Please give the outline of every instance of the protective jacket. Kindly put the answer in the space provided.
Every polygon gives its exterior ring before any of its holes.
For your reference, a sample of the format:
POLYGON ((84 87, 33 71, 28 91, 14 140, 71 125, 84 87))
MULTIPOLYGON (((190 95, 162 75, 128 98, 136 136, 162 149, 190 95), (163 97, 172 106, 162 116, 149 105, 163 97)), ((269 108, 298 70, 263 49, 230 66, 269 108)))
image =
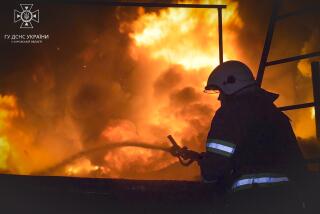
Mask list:
POLYGON ((283 174, 292 179, 299 177, 304 170, 303 163, 303 157, 298 146, 296 138, 291 126, 289 118, 276 107, 273 103, 278 97, 278 95, 266 91, 257 87, 256 89, 250 92, 228 97, 223 101, 221 106, 217 111, 212 121, 211 127, 207 137, 206 152, 202 154, 202 158, 199 162, 203 179, 206 181, 223 181, 224 184, 231 186, 234 181, 242 176, 265 173, 283 174))

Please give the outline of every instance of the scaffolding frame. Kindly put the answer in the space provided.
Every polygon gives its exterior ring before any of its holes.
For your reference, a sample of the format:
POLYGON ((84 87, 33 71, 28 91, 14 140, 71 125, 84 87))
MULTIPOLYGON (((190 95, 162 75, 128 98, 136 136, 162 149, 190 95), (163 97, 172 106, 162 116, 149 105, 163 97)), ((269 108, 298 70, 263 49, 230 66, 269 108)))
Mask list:
POLYGON ((96 0, 91 1, 87 0, 70 0, 66 1, 56 0, 55 3, 61 2, 62 3, 66 3, 75 4, 73 3, 82 4, 94 4, 106 6, 121 7, 135 7, 156 8, 184 8, 189 9, 187 8, 200 9, 216 9, 218 12, 218 35, 219 57, 219 63, 222 64, 224 60, 223 57, 223 35, 222 14, 222 10, 227 8, 227 5, 219 4, 196 4, 174 3, 168 3, 146 2, 130 2, 118 1, 96 0))
MULTIPOLYGON (((268 61, 268 56, 270 51, 274 30, 277 22, 293 16, 301 15, 307 12, 313 12, 317 11, 318 7, 306 7, 299 10, 287 13, 288 14, 279 15, 279 11, 282 1, 283 0, 274 0, 272 8, 272 13, 270 19, 268 28, 262 53, 256 80, 259 86, 261 86, 263 79, 265 68, 269 66, 277 65, 286 63, 320 56, 320 51, 310 53, 276 60, 268 61)), ((320 69, 319 62, 313 62, 311 66, 312 72, 312 82, 314 102, 305 103, 285 106, 279 107, 280 110, 283 111, 293 110, 314 107, 315 109, 316 137, 320 140, 320 69)))

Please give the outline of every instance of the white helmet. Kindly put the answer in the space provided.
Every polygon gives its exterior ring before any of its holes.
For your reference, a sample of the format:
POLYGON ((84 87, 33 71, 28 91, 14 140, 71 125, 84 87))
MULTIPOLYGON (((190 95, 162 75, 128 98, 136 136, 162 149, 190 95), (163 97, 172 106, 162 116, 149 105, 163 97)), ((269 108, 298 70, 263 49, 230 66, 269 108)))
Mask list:
POLYGON ((226 61, 215 68, 210 75, 208 79, 207 84, 205 88, 206 91, 211 90, 218 90, 222 91, 225 95, 231 95, 246 87, 256 84, 256 82, 250 69, 243 63, 239 61, 226 61))

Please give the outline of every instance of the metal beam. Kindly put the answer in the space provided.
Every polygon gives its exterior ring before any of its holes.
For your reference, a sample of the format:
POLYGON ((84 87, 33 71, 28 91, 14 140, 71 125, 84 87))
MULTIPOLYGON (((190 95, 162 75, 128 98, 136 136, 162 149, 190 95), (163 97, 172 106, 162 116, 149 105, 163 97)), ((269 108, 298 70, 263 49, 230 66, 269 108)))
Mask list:
POLYGON ((316 57, 320 56, 320 51, 311 53, 308 54, 300 55, 292 57, 282 59, 271 61, 266 63, 266 66, 278 65, 279 64, 295 61, 309 58, 316 57))
POLYGON ((222 26, 222 8, 219 8, 218 11, 218 23, 219 39, 219 61, 221 65, 223 62, 223 41, 222 26))
POLYGON ((268 29, 265 40, 263 51, 262 53, 258 71, 257 74, 257 79, 256 79, 259 86, 261 86, 263 78, 265 68, 271 45, 271 43, 275 26, 277 20, 277 16, 280 4, 280 0, 274 0, 272 12, 269 23, 268 29))
POLYGON ((307 103, 292 105, 288 106, 278 107, 279 110, 284 111, 293 110, 305 108, 313 107, 314 105, 313 101, 312 103, 307 103))
POLYGON ((222 5, 202 4, 185 4, 169 3, 143 2, 126 2, 118 1, 112 2, 105 0, 95 0, 91 1, 87 0, 54 0, 56 1, 52 1, 52 3, 58 3, 58 2, 62 3, 83 4, 90 4, 94 5, 95 4, 100 4, 108 6, 114 6, 135 7, 151 7, 166 8, 170 7, 181 8, 209 8, 222 9, 227 7, 226 5, 222 5))
POLYGON ((315 115, 316 129, 316 133, 317 139, 320 139, 320 63, 318 62, 312 62, 311 65, 312 73, 313 91, 314 100, 315 106, 315 115))
POLYGON ((151 2, 147 3, 143 2, 121 2, 123 1, 115 2, 111 2, 104 0, 95 0, 91 1, 85 0, 68 0, 66 1, 56 0, 55 3, 59 2, 63 3, 90 4, 101 4, 107 6, 114 6, 135 7, 148 7, 169 8, 199 8, 214 9, 218 9, 218 23, 219 45, 219 63, 222 64, 223 62, 223 45, 222 14, 222 9, 224 9, 228 6, 224 5, 202 4, 187 4, 165 3, 161 3, 151 2))
POLYGON ((279 19, 279 21, 292 16, 296 16, 301 15, 305 13, 316 12, 318 12, 320 7, 318 6, 320 5, 316 5, 311 7, 306 7, 302 9, 286 13, 287 14, 279 15, 277 19, 278 21, 279 19))

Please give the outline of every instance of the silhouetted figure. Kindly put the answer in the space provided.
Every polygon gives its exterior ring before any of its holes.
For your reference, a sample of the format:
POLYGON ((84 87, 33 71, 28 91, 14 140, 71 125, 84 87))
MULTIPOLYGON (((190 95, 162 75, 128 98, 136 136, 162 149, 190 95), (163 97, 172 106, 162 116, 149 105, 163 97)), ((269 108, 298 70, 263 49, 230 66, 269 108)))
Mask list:
POLYGON ((303 157, 300 151, 288 117, 277 108, 273 103, 279 96, 266 91, 258 87, 250 69, 244 64, 238 61, 228 61, 216 67, 210 75, 207 82, 206 91, 219 91, 219 98, 221 105, 213 118, 206 145, 207 151, 201 155, 200 165, 202 176, 205 182, 216 182, 228 192, 223 210, 229 213, 235 212, 242 213, 286 213, 296 211, 300 213, 304 205, 299 198, 292 186, 304 173, 303 157))

